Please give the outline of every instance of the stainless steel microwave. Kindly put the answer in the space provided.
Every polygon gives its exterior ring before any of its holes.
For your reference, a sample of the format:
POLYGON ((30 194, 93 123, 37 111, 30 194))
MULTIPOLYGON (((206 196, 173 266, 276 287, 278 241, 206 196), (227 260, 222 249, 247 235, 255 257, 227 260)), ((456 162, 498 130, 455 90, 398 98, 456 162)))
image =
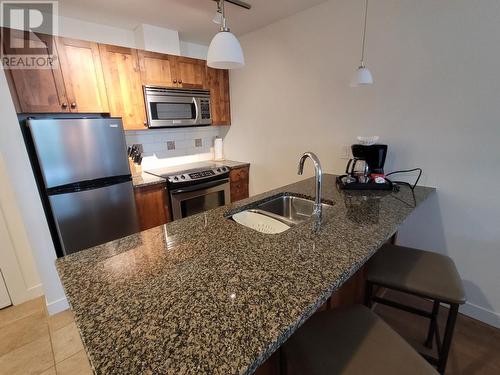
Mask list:
POLYGON ((177 127, 196 126, 211 125, 212 121, 211 114, 210 90, 169 88, 156 86, 144 86, 144 93, 148 125, 149 128, 177 127))

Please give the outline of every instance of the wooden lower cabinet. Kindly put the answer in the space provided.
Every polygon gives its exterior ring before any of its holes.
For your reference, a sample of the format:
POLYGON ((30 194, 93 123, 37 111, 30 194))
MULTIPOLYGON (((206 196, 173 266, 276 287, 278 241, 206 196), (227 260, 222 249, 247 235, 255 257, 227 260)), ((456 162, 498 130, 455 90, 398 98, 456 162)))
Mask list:
POLYGON ((235 202, 249 197, 249 166, 242 167, 231 169, 230 174, 230 188, 231 202, 235 202))
POLYGON ((141 231, 165 224, 170 221, 169 197, 166 184, 156 184, 142 187, 135 187, 134 192, 137 212, 141 231))

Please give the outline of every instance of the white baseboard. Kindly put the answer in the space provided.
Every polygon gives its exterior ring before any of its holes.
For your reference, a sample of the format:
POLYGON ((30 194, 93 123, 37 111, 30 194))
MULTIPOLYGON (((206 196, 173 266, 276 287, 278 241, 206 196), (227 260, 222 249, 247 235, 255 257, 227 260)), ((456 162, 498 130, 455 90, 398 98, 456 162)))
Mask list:
POLYGON ((32 299, 37 298, 43 296, 44 292, 42 284, 39 284, 27 289, 27 294, 29 299, 32 299))
POLYGON ((69 308, 69 304, 66 298, 62 298, 53 302, 47 303, 47 308, 49 315, 53 315, 68 309, 69 308))
POLYGON ((468 302, 464 305, 460 306, 459 312, 464 314, 482 322, 500 329, 500 314, 468 302))

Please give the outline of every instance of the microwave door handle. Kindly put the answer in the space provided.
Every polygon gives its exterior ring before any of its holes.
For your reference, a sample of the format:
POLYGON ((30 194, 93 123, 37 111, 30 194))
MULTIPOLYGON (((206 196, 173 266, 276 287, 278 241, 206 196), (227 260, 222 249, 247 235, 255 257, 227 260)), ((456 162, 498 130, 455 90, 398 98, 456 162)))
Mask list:
POLYGON ((199 123, 201 119, 201 117, 200 106, 198 102, 200 100, 197 98, 193 98, 193 102, 195 106, 196 115, 195 118, 196 123, 199 123))

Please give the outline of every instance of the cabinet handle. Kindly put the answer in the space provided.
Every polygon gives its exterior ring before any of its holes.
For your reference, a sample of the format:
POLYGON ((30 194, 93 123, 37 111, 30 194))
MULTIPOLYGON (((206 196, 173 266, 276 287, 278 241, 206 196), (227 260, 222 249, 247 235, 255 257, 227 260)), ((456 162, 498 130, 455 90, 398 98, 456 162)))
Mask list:
POLYGON ((173 81, 174 84, 178 82, 177 81, 175 78, 173 81))
POLYGON ((64 109, 66 109, 68 105, 67 106, 67 102, 66 104, 65 102, 61 104, 61 107, 64 109))
POLYGON ((179 80, 179 84, 182 84, 182 80, 179 80))
POLYGON ((143 124, 146 128, 148 125, 147 121, 144 121, 143 124))
POLYGON ((75 102, 72 102, 70 105, 72 109, 75 109, 77 106, 75 102))

